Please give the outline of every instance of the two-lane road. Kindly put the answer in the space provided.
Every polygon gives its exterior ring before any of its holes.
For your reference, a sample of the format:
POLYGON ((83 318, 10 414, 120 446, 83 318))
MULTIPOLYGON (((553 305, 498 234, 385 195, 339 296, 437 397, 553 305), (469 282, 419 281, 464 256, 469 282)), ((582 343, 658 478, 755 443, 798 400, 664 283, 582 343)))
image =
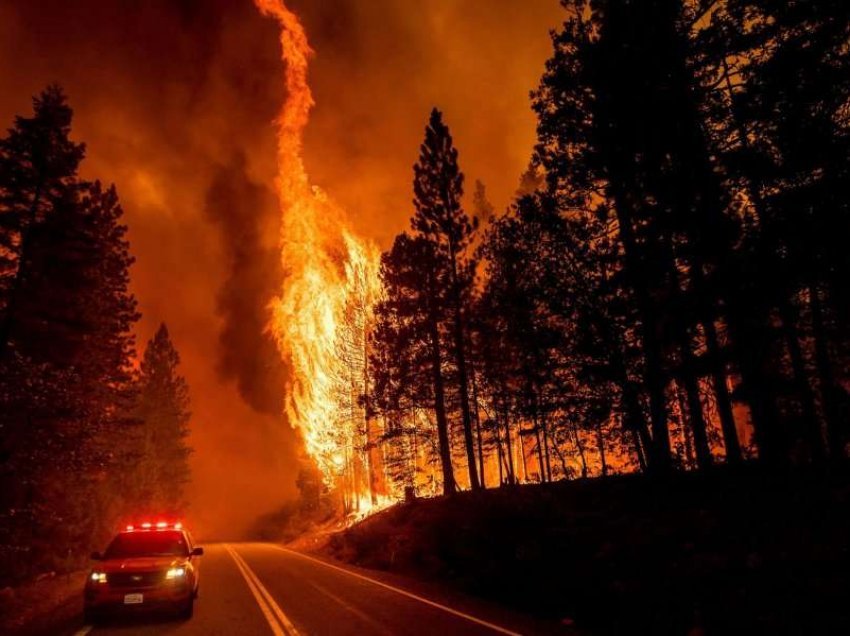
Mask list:
POLYGON ((445 593, 424 592, 385 577, 335 564, 274 545, 258 544, 210 544, 201 563, 202 573, 200 593, 193 618, 186 622, 163 619, 120 621, 95 627, 87 626, 68 631, 78 636, 172 634, 183 636, 271 635, 276 636, 337 635, 377 636, 402 635, 500 635, 542 633, 570 633, 559 627, 536 622, 489 605, 445 593))

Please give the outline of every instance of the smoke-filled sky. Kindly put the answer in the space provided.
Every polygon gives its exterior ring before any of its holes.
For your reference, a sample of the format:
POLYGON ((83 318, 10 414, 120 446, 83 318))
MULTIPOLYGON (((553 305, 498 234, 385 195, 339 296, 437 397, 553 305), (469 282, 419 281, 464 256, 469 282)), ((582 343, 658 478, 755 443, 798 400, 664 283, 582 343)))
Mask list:
MULTIPOLYGON (((15 114, 30 114, 30 97, 52 81, 63 85, 75 111, 73 137, 88 144, 82 175, 117 184, 135 257, 131 280, 143 314, 137 330, 140 350, 160 322, 166 322, 181 354, 193 401, 193 518, 203 533, 232 536, 294 494, 297 441, 280 414, 286 369, 264 329, 267 304, 279 287, 278 206, 274 192, 275 134, 272 121, 284 97, 277 25, 259 16, 250 0, 0 0, 0 127, 9 127, 15 114)), ((527 101, 551 49, 547 32, 563 19, 557 0, 292 0, 289 4, 301 17, 315 52, 310 79, 316 103, 303 149, 310 178, 346 209, 357 232, 387 247, 395 234, 407 228, 412 208, 412 170, 429 110, 438 105, 452 130, 470 191, 475 178, 483 181, 497 210, 507 205, 531 154, 535 122, 527 101)))

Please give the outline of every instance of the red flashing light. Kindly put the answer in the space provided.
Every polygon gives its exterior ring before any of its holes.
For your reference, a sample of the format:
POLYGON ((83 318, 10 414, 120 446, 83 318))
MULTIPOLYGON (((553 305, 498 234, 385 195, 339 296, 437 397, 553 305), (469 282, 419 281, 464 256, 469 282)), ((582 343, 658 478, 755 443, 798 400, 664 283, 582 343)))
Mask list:
POLYGON ((183 526, 182 522, 172 522, 161 521, 154 523, 148 522, 144 522, 138 525, 129 524, 125 526, 125 532, 132 532, 140 530, 165 530, 169 529, 178 530, 182 530, 183 526))

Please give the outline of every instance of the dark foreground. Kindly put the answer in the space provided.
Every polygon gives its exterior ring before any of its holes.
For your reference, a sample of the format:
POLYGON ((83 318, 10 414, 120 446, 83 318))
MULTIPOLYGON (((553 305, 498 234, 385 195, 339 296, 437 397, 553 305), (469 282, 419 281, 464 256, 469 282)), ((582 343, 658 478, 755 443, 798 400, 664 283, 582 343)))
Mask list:
POLYGON ((318 635, 384 636, 392 634, 491 635, 496 634, 573 633, 545 623, 528 619, 496 607, 430 588, 383 575, 362 571, 291 551, 275 544, 209 544, 202 560, 202 583, 194 617, 186 622, 167 616, 115 620, 94 627, 83 624, 80 613, 82 596, 75 597, 77 612, 60 623, 31 626, 19 633, 62 635, 107 634, 133 635, 152 634, 177 634, 189 636, 318 635))
POLYGON ((456 588, 543 617, 575 623, 594 632, 631 634, 770 633, 850 633, 850 552, 850 472, 844 467, 829 471, 766 475, 750 468, 734 475, 721 470, 710 476, 682 475, 663 483, 636 476, 536 486, 522 486, 399 505, 373 517, 335 537, 328 548, 334 556, 359 565, 450 583, 456 588))

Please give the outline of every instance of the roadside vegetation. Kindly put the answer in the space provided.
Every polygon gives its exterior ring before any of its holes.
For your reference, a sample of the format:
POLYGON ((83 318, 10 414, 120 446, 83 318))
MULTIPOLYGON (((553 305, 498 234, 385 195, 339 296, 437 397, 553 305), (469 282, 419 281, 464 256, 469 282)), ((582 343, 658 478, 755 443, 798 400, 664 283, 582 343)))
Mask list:
POLYGON ((86 146, 71 139, 72 111, 60 87, 50 86, 33 100, 33 115, 17 117, 0 144, 0 587, 79 568, 130 514, 178 514, 184 509, 183 488, 189 478, 187 437, 189 418, 188 388, 178 369, 179 356, 164 325, 160 326, 138 361, 133 329, 140 316, 130 286, 131 253, 116 188, 80 178, 78 171, 86 146))
POLYGON ((397 495, 405 491, 425 495, 510 484, 638 472, 656 475, 757 461, 765 466, 817 465, 846 459, 850 405, 850 299, 848 295, 850 216, 850 14, 846 3, 748 0, 635 2, 564 0, 565 22, 552 36, 553 52, 531 101, 538 118, 538 145, 509 210, 495 212, 481 183, 466 191, 460 155, 442 112, 432 111, 414 170, 411 229, 399 235, 380 263, 384 298, 377 304, 364 395, 372 428, 366 426, 365 449, 381 448, 381 487, 397 495))
POLYGON ((823 633, 847 631, 849 618, 841 594, 848 584, 847 449, 850 419, 850 64, 850 4, 836 1, 564 0, 565 22, 552 36, 553 52, 531 101, 538 118, 538 145, 508 210, 494 211, 482 183, 466 189, 459 151, 442 112, 432 111, 413 175, 414 215, 381 260, 382 300, 377 304, 363 401, 375 426, 365 447, 381 449, 383 488, 408 500, 335 536, 330 553, 354 563, 447 581, 496 600, 612 633, 823 633))

